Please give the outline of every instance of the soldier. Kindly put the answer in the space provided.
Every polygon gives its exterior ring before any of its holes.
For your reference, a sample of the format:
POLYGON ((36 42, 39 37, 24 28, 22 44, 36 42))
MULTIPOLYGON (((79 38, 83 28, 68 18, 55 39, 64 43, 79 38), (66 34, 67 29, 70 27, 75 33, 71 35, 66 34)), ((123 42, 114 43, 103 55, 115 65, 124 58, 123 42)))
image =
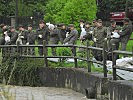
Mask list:
POLYGON ((124 22, 124 25, 122 29, 122 32, 120 32, 120 38, 121 46, 121 50, 124 51, 126 50, 126 47, 132 32, 132 25, 129 24, 130 20, 127 18, 125 18, 123 22, 124 22))
MULTIPOLYGON (((93 36, 94 38, 93 39, 95 46, 99 48, 103 48, 104 39, 107 37, 107 28, 102 25, 102 21, 100 18, 97 22, 97 26, 94 30, 93 32, 93 36)), ((96 51, 98 52, 94 51, 94 56, 96 59, 97 60, 102 61, 103 60, 102 56, 102 52, 100 51, 96 51)))
MULTIPOLYGON (((33 25, 28 25, 27 38, 27 43, 25 44, 30 45, 35 45, 36 35, 34 31, 33 33, 32 26, 33 25)), ((35 51, 34 47, 29 47, 28 50, 28 54, 31 55, 35 55, 35 51)))
MULTIPOLYGON (((24 27, 25 26, 19 25, 19 29, 18 38, 16 42, 16 44, 19 43, 21 45, 26 45, 27 41, 27 33, 24 27)), ((21 50, 22 54, 26 54, 27 52, 27 48, 26 47, 22 47, 22 52, 21 50)))
MULTIPOLYGON (((116 26, 116 22, 113 20, 111 20, 111 24, 107 29, 107 33, 108 45, 108 49, 109 53, 108 56, 108 60, 112 60, 112 53, 111 55, 112 48, 112 46, 114 50, 118 50, 119 48, 119 37, 120 37, 118 33, 119 33, 118 27, 116 26)), ((118 58, 118 57, 117 56, 117 58, 118 58)))
MULTIPOLYGON (((42 19, 39 23, 39 27, 36 32, 37 36, 38 43, 39 45, 43 45, 43 40, 45 40, 48 45, 49 32, 49 31, 45 24, 43 20, 42 19)), ((43 47, 39 47, 38 50, 39 48, 39 55, 43 55, 43 47)))
MULTIPOLYGON (((76 42, 78 38, 78 32, 75 28, 73 24, 69 24, 68 27, 69 27, 71 31, 69 35, 67 36, 69 37, 66 37, 63 43, 66 44, 72 44, 72 45, 76 44, 76 42)), ((73 47, 72 49, 72 54, 73 52, 73 47)))
MULTIPOLYGON (((50 36, 50 44, 58 44, 59 40, 59 32, 57 28, 55 28, 55 27, 52 23, 50 26, 49 24, 50 36)), ((52 55, 55 56, 56 56, 56 48, 54 47, 50 48, 52 49, 52 55)))
POLYGON ((61 26, 60 29, 59 38, 61 43, 63 44, 63 41, 66 37, 66 27, 64 23, 61 23, 60 26, 61 26))
POLYGON ((91 29, 91 23, 87 22, 86 21, 85 26, 86 35, 83 36, 83 41, 84 39, 87 40, 85 39, 92 40, 92 35, 93 31, 91 29))
POLYGON ((16 30, 15 31, 15 27, 11 26, 10 29, 10 43, 11 45, 15 45, 16 43, 17 37, 18 39, 18 34, 16 30))

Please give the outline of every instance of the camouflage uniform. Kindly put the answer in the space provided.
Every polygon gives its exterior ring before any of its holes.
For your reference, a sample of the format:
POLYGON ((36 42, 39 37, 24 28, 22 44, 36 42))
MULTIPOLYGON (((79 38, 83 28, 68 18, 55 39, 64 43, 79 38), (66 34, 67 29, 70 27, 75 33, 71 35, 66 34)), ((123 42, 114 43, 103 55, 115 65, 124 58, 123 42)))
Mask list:
MULTIPOLYGON (((66 44, 72 44, 72 45, 76 44, 76 42, 78 38, 78 32, 75 28, 74 30, 71 30, 70 35, 69 33, 68 37, 65 38, 64 43, 64 44, 68 43, 66 44)), ((74 53, 74 48, 71 48, 72 52, 73 55, 74 53)))
POLYGON ((121 46, 121 50, 124 51, 126 50, 126 48, 128 41, 129 40, 132 33, 132 26, 128 24, 129 25, 124 25, 122 29, 122 32, 120 34, 120 38, 121 46))
MULTIPOLYGON (((50 44, 58 44, 59 40, 59 30, 57 29, 53 29, 55 30, 50 31, 50 44)), ((56 55, 56 48, 54 47, 50 48, 52 49, 52 53, 55 57, 56 55)))
MULTIPOLYGON (((35 45, 36 36, 35 32, 31 31, 28 31, 27 34, 27 43, 30 45, 35 45)), ((34 47, 29 47, 28 50, 28 54, 31 55, 35 55, 35 51, 34 47)))
MULTIPOLYGON (((38 43, 39 45, 43 45, 43 41, 44 39, 47 43, 48 45, 49 36, 49 32, 47 27, 43 27, 42 29, 38 28, 36 32, 37 36, 38 43), (41 39, 39 35, 43 36, 41 37, 41 39)), ((43 55, 43 47, 39 47, 38 50, 39 48, 39 54, 42 55, 43 55)))
MULTIPOLYGON (((107 36, 107 28, 102 26, 100 27, 96 27, 93 32, 93 37, 96 38, 96 42, 95 40, 94 46, 99 48, 103 48, 104 44, 103 45, 104 41, 104 40, 107 36)), ((94 54, 94 58, 95 56, 96 60, 102 61, 103 60, 102 55, 102 51, 95 51, 93 52, 94 54)))

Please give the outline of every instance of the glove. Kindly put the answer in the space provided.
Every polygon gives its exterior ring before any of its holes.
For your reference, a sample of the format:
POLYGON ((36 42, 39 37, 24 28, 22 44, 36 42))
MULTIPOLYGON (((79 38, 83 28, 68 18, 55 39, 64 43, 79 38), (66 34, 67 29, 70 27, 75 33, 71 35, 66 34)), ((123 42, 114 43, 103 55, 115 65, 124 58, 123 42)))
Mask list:
POLYGON ((20 36, 20 38, 24 38, 24 36, 20 36))
POLYGON ((7 31, 5 31, 4 34, 7 35, 7 31))
POLYGON ((93 31, 90 31, 90 34, 93 34, 93 31))
POLYGON ((95 38, 92 40, 95 42, 98 40, 95 38))
POLYGON ((42 38, 42 35, 38 35, 39 38, 42 38))
POLYGON ((27 42, 26 45, 29 45, 29 42, 27 42))
POLYGON ((83 28, 83 24, 80 24, 80 27, 83 28))

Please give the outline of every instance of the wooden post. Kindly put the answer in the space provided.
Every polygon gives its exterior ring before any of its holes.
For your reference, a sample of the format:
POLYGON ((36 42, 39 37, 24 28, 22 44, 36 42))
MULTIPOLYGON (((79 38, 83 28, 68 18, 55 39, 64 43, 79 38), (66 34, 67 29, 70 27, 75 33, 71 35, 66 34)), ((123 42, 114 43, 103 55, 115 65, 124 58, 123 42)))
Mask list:
POLYGON ((89 45, 89 41, 87 41, 87 50, 86 48, 87 52, 87 60, 88 72, 91 72, 91 63, 89 62, 90 56, 90 49, 88 49, 89 45))
POLYGON ((104 77, 107 77, 107 65, 106 67, 107 54, 106 49, 107 51, 107 39, 104 40, 103 55, 103 67, 104 73, 104 77))
POLYGON ((43 48, 44 60, 44 67, 48 67, 48 63, 47 56, 47 49, 46 44, 47 44, 45 40, 43 42, 43 48))
POLYGON ((114 80, 118 79, 116 77, 116 67, 115 69, 116 63, 116 53, 115 55, 113 51, 114 51, 115 44, 113 44, 112 47, 112 59, 113 65, 112 63, 113 75, 113 80, 114 80))
POLYGON ((19 42, 17 42, 17 56, 20 56, 19 47, 19 42))
POLYGON ((73 57, 74 55, 73 59, 74 57, 75 68, 77 68, 77 64, 76 51, 76 46, 73 46, 73 57))

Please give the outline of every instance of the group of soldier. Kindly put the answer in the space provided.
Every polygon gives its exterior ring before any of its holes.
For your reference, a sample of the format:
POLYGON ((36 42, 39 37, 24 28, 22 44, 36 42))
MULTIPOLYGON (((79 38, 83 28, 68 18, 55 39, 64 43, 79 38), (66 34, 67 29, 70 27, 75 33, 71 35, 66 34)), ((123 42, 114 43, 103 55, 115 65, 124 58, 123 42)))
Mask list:
MULTIPOLYGON (((19 25, 18 31, 13 27, 12 26, 8 28, 7 25, 1 24, 2 34, 2 36, 0 40, 0 45, 14 45, 18 43, 21 45, 34 45, 36 40, 39 45, 43 45, 43 41, 45 40, 47 45, 48 44, 58 44, 60 43, 64 45, 70 44, 73 45, 77 43, 75 42, 79 39, 83 45, 86 40, 91 41, 93 41, 93 45, 94 47, 103 48, 104 45, 103 44, 106 38, 107 42, 107 50, 110 51, 113 49, 119 49, 119 45, 121 42, 121 50, 124 50, 125 52, 127 44, 132 32, 132 25, 130 24, 130 20, 127 18, 126 17, 123 21, 124 25, 122 28, 117 27, 116 23, 113 19, 110 23, 111 23, 109 27, 104 26, 102 21, 101 19, 93 20, 93 22, 92 23, 88 22, 83 21, 85 20, 80 20, 79 24, 81 33, 80 31, 79 33, 73 24, 69 24, 67 27, 64 23, 61 23, 56 25, 48 23, 45 23, 42 19, 39 23, 39 26, 37 30, 33 30, 32 25, 28 25, 27 30, 21 25, 19 25)), ((101 51, 93 51, 94 57, 98 60, 102 61, 103 60, 101 51)), ((35 50, 33 47, 29 47, 31 48, 28 48, 28 54, 33 55, 35 55, 35 50)), ((38 47, 38 49, 39 55, 43 55, 43 47, 38 47)), ((56 55, 56 48, 52 47, 52 53, 55 57, 56 55)), ((24 47, 23 49, 23 53, 25 53, 27 51, 24 47)), ((108 59, 112 60, 111 59, 111 58, 108 54, 108 59)), ((73 48, 71 48, 72 50, 73 53, 73 48)))

